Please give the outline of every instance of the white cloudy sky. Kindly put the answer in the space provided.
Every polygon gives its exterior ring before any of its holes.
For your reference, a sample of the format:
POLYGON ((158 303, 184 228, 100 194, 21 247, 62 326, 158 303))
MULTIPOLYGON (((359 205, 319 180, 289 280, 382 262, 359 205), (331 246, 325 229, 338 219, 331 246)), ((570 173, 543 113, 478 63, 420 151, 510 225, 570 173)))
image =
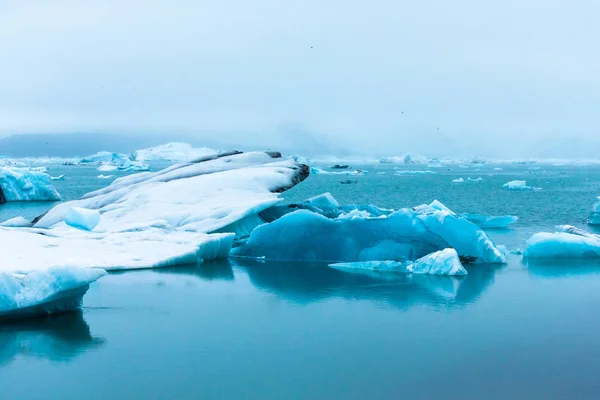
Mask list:
POLYGON ((509 153, 511 148, 534 149, 544 137, 562 143, 594 141, 599 134, 598 111, 600 104, 600 7, 596 1, 514 0, 494 1, 301 0, 139 1, 135 0, 55 1, 1 0, 0 5, 0 136, 20 132, 124 131, 131 132, 214 132, 241 140, 257 131, 265 139, 275 138, 290 125, 344 144, 371 150, 421 151, 440 144, 449 148, 486 148, 509 153))

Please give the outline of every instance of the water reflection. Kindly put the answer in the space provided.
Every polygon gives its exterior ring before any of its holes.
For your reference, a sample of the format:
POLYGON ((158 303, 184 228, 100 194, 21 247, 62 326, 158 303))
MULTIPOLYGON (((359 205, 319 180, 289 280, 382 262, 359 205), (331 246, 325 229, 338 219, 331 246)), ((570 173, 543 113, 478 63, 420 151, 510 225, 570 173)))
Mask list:
POLYGON ((600 274, 600 260, 595 260, 591 259, 587 260, 577 259, 526 259, 522 262, 526 267, 529 273, 534 276, 544 278, 560 278, 576 276, 593 275, 600 274))
POLYGON ((104 339, 92 336, 88 325, 85 321, 81 312, 62 313, 42 318, 27 319, 0 323, 0 365, 6 365, 19 356, 24 357, 33 357, 47 359, 52 361, 67 362, 86 351, 97 348, 103 345, 104 339))
POLYGON ((385 303, 397 308, 404 309, 417 305, 427 304, 431 306, 450 307, 470 304, 480 298, 485 289, 493 283, 496 270, 493 266, 480 266, 469 269, 469 274, 463 277, 435 276, 403 274, 394 275, 354 274, 330 268, 321 263, 257 262, 237 259, 231 261, 234 265, 247 273, 252 283, 260 289, 269 291, 283 298, 296 303, 305 304, 329 298, 342 298, 348 300, 371 300, 385 303))

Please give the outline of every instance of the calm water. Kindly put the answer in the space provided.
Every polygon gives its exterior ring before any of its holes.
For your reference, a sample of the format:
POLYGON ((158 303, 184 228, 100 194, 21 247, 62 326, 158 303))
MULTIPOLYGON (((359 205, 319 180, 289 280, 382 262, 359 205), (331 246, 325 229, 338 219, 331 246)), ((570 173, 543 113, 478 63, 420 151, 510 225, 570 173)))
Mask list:
MULTIPOLYGON (((38 320, 0 325, 0 386, 3 399, 201 399, 212 398, 309 399, 332 398, 357 399, 591 399, 600 398, 600 340, 596 337, 600 331, 600 263, 580 262, 523 265, 520 257, 511 255, 508 265, 498 268, 483 266, 471 269, 465 278, 410 276, 388 279, 348 274, 316 264, 226 262, 112 274, 94 284, 85 299, 83 313, 38 320)), ((342 203, 371 203, 386 207, 411 206, 438 199, 457 212, 518 215, 520 219, 511 230, 489 232, 496 242, 511 249, 522 248, 530 234, 564 223, 582 226, 596 196, 600 194, 600 167, 559 167, 503 166, 504 171, 492 171, 490 166, 434 169, 436 175, 393 176, 393 168, 387 165, 384 175, 376 175, 374 168, 355 185, 340 185, 341 176, 313 176, 283 196, 294 202, 328 190, 342 203), (541 192, 511 192, 500 189, 502 184, 513 179, 526 179, 530 185, 543 187, 541 192), (482 176, 485 182, 450 185, 451 179, 482 176)), ((67 172, 67 179, 55 184, 67 200, 109 183, 95 178, 99 173, 92 168, 64 167, 50 170, 53 175, 67 172)), ((46 204, 0 206, 0 220, 17 215, 34 216, 50 206, 46 204)))

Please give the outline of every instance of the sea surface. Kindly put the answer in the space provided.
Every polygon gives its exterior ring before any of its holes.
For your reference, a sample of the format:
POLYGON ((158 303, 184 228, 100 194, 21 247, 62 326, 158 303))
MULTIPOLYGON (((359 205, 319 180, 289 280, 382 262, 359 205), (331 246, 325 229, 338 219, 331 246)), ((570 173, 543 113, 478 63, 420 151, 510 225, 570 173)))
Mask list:
MULTIPOLYGON (((521 256, 510 253, 508 265, 469 267, 467 277, 407 276, 388 279, 344 273, 321 264, 228 261, 153 270, 113 273, 93 284, 85 298, 82 312, 35 320, 0 324, 0 396, 1 400, 62 399, 517 399, 600 399, 600 262, 584 261, 523 262, 521 256)), ((446 166, 439 168, 416 165, 383 165, 357 166, 370 172, 367 176, 314 175, 282 196, 289 202, 298 201, 328 191, 343 204, 371 204, 388 208, 410 207, 438 199, 454 211, 495 215, 515 215, 520 218, 510 229, 487 231, 494 241, 513 251, 524 248, 527 240, 534 232, 553 231, 555 225, 568 224, 586 228, 585 220, 600 191, 600 166, 588 165, 501 164, 502 171, 493 171, 494 165, 446 166), (518 179, 543 190, 522 192, 501 189, 505 182, 518 179), (394 175, 395 169, 436 171, 432 174, 394 175), (452 178, 483 178, 482 182, 451 183, 452 178), (358 183, 341 184, 346 178, 358 183)), ((66 201, 111 183, 97 178, 95 167, 62 166, 49 168, 50 175, 66 174, 65 180, 53 182, 66 201)), ((32 218, 52 207, 52 203, 17 203, 0 206, 0 221, 19 215, 32 218)))

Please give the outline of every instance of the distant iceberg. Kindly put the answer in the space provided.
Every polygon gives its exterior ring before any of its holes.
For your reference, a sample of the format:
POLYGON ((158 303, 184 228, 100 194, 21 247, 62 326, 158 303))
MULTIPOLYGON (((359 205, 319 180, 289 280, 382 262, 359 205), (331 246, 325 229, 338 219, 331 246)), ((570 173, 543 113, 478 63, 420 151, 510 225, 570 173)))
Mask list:
MULTIPOLYGON (((208 156, 194 162, 177 164, 155 173, 145 172, 116 179, 108 186, 83 196, 82 199, 59 204, 35 220, 32 228, 0 228, 0 241, 9 251, 3 252, 0 270, 23 272, 46 269, 59 266, 94 267, 110 270, 161 267, 227 257, 238 229, 244 229, 241 222, 255 217, 258 213, 280 202, 279 193, 296 185, 309 175, 309 167, 282 159, 279 153, 252 152, 248 153, 232 152, 208 156), (69 226, 74 220, 70 214, 75 207, 98 211, 101 217, 99 223, 90 232, 69 226)), ((83 227, 91 227, 87 220, 80 222, 83 227)))
POLYGON ((147 161, 162 160, 183 162, 186 161, 191 161, 198 158, 213 154, 218 154, 217 150, 205 147, 195 148, 187 143, 172 142, 154 147, 138 150, 133 153, 133 160, 140 161, 147 161))
POLYGON ((483 178, 482 177, 474 178, 468 177, 468 181, 471 182, 479 182, 483 181, 483 178))
POLYGON ((104 151, 102 151, 83 158, 78 162, 81 164, 111 164, 118 165, 132 161, 129 155, 120 153, 115 153, 104 151))
POLYGON ((555 258, 600 258, 600 236, 592 234, 578 228, 566 225, 557 227, 560 232, 550 233, 543 232, 534 234, 527 242, 527 246, 524 252, 524 257, 546 259, 555 258))
POLYGON ((435 171, 425 170, 397 170, 396 172, 395 170, 395 175, 400 175, 411 174, 415 175, 428 174, 436 174, 436 172, 435 171))
MULTIPOLYGON (((587 222, 590 225, 600 225, 600 201, 597 201, 593 206, 592 211, 589 216, 587 222)), ((600 200, 600 196, 599 198, 598 196, 598 200, 600 200)))
POLYGON ((60 175, 55 177, 51 176, 51 180, 64 180, 64 179, 66 175, 67 174, 62 174, 60 175))
POLYGON ((105 270, 97 269, 73 268, 52 268, 45 271, 40 271, 23 274, 0 273, 0 319, 12 319, 37 316, 76 310, 80 308, 83 297, 91 284, 106 274, 105 270))
POLYGON ((32 171, 27 169, 6 167, 0 167, 0 204, 10 201, 60 201, 61 197, 52 184, 50 175, 42 172, 32 171))
POLYGON ((463 183, 465 182, 464 178, 459 178, 452 180, 451 183, 463 183))
POLYGON ((467 272, 461 263, 458 255, 455 250, 451 248, 447 248, 427 255, 413 262, 381 261, 371 261, 348 263, 340 263, 330 264, 329 266, 336 269, 345 270, 365 270, 381 272, 406 273, 434 275, 467 275, 467 272))
POLYGON ((356 176, 360 176, 367 175, 369 171, 359 170, 353 170, 331 171, 327 171, 320 168, 315 167, 311 167, 311 174, 318 175, 341 175, 356 176))
POLYGON ((518 180, 514 180, 516 181, 511 181, 503 185, 503 188, 511 190, 531 191, 532 190, 541 190, 541 188, 528 186, 526 181, 518 180))
POLYGON ((118 169, 117 165, 108 163, 104 163, 106 164, 101 164, 97 169, 97 171, 103 172, 107 172, 114 171, 118 169))

